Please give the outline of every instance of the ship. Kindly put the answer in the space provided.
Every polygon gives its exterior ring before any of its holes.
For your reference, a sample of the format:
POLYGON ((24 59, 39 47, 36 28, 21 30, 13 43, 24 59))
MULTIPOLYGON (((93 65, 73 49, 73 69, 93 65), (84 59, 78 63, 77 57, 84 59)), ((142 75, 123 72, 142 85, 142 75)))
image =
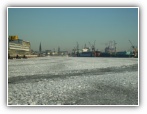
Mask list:
POLYGON ((86 43, 85 46, 81 51, 78 47, 79 47, 79 45, 77 42, 77 49, 74 48, 72 54, 73 57, 131 57, 138 58, 138 50, 131 42, 130 40, 130 42, 132 46, 131 46, 133 49, 133 51, 116 51, 116 44, 118 44, 114 41, 110 41, 106 47, 105 48, 105 52, 100 52, 102 51, 95 50, 95 41, 93 45, 90 44, 90 43, 89 41, 90 46, 91 47, 86 47, 86 43))
POLYGON ((74 48, 72 51, 72 55, 71 53, 72 57, 99 57, 101 52, 97 50, 95 50, 95 44, 96 40, 95 40, 93 45, 91 45, 90 41, 89 44, 91 46, 87 47, 85 43, 85 45, 83 49, 79 49, 79 45, 77 41, 77 48, 74 48))
POLYGON ((25 41, 21 39, 19 39, 17 35, 15 36, 9 36, 8 41, 8 58, 18 58, 22 57, 26 58, 26 55, 30 55, 31 53, 31 45, 29 41, 25 41))
POLYGON ((80 51, 78 56, 81 57, 94 57, 94 53, 89 49, 91 48, 85 47, 84 47, 81 52, 80 51))

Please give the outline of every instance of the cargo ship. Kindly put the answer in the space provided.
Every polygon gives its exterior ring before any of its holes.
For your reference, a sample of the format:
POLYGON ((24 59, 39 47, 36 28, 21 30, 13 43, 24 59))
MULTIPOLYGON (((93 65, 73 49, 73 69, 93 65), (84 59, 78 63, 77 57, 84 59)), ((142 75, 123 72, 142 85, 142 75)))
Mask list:
POLYGON ((95 54, 91 51, 90 50, 88 47, 84 47, 81 52, 80 52, 78 56, 81 57, 93 57, 94 55, 95 54))

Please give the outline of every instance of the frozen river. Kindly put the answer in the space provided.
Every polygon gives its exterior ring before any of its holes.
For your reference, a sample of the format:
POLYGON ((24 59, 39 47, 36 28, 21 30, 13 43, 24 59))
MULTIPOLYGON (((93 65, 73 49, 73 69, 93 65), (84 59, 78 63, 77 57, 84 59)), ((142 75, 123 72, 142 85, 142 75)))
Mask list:
POLYGON ((12 60, 8 60, 8 105, 138 105, 138 58, 98 58, 66 57, 41 57, 39 58, 22 59, 12 60))

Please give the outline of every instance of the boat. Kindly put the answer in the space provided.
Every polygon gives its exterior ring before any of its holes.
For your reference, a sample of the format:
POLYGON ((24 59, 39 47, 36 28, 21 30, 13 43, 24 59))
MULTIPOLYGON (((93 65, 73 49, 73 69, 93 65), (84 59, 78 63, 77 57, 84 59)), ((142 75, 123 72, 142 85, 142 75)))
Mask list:
POLYGON ((16 58, 23 57, 25 55, 30 55, 31 53, 31 46, 29 45, 31 45, 29 41, 25 41, 21 39, 18 38, 18 36, 9 36, 8 41, 8 55, 9 57, 7 58, 16 58))

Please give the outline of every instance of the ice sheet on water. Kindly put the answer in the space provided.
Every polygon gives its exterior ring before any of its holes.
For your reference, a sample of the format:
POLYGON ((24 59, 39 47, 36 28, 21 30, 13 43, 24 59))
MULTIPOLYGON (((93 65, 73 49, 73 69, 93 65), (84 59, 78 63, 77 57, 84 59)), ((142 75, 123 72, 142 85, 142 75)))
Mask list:
POLYGON ((9 60, 8 63, 8 75, 9 77, 20 76, 26 76, 42 74, 51 74, 55 75, 64 74, 72 72, 77 72, 81 70, 88 70, 102 68, 114 67, 127 66, 135 64, 138 64, 138 59, 132 58, 86 58, 80 57, 82 58, 72 57, 42 57, 38 58, 27 59, 15 60, 9 60))
POLYGON ((8 83, 8 103, 14 105, 18 104, 20 105, 24 104, 29 105, 27 104, 36 105, 58 105, 62 104, 81 105, 104 105, 102 104, 109 105, 121 105, 138 104, 138 74, 137 67, 138 59, 132 58, 90 58, 56 57, 44 57, 40 58, 27 59, 15 60, 8 60, 8 79, 15 79, 11 82, 15 81, 17 83, 8 83), (53 75, 53 78, 47 76, 49 75, 53 75), (22 77, 23 82, 19 82, 22 77), (107 70, 108 73, 103 73, 107 70))
POLYGON ((127 72, 123 73, 119 73, 103 75, 93 75, 79 76, 69 77, 65 79, 59 78, 61 79, 47 79, 39 81, 35 83, 21 83, 9 85, 9 104, 14 104, 14 105, 18 104, 21 105, 25 104, 38 105, 86 105, 104 105, 102 104, 109 105, 124 105, 137 104, 137 87, 138 82, 137 81, 138 77, 136 72, 127 72))

